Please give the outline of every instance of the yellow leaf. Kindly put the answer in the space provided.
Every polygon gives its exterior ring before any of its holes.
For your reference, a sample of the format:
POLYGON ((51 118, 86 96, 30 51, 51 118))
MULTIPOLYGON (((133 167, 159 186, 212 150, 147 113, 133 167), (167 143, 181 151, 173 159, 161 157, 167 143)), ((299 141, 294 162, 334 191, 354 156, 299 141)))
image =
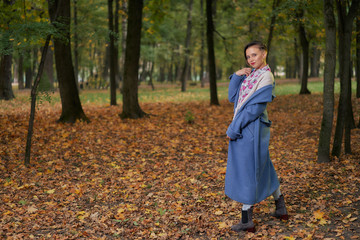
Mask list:
POLYGON ((215 215, 222 215, 223 213, 223 211, 219 210, 215 212, 215 215))
POLYGON ((45 192, 48 194, 53 194, 55 191, 55 189, 52 189, 45 192))
POLYGON ((319 210, 318 210, 314 212, 314 215, 316 219, 322 219, 324 215, 324 212, 322 212, 319 210))
POLYGON ((228 225, 224 222, 219 222, 219 229, 223 229, 228 227, 228 225))
POLYGON ((295 238, 291 236, 287 237, 284 237, 285 240, 295 240, 295 238))
POLYGON ((324 225, 328 223, 329 222, 325 219, 321 218, 319 223, 320 225, 324 225))

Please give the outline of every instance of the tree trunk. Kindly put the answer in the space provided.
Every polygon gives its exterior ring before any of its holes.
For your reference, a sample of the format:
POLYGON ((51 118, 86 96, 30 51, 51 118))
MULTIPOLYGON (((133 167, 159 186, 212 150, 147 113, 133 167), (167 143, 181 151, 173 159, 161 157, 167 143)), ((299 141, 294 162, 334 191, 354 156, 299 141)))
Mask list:
POLYGON ((25 69, 25 87, 26 89, 30 89, 32 84, 32 78, 33 74, 32 67, 32 62, 31 60, 32 56, 31 51, 29 48, 25 53, 25 63, 24 61, 25 69))
POLYGON ((323 114, 320 133, 319 139, 318 152, 318 162, 330 162, 330 145, 332 129, 333 122, 334 102, 334 81, 335 77, 336 57, 336 22, 334 12, 333 0, 324 0, 324 11, 326 38, 325 66, 324 73, 324 79, 323 102, 323 114))
POLYGON ((79 67, 78 60, 79 56, 78 51, 78 31, 77 26, 78 28, 77 15, 77 0, 74 0, 73 8, 74 14, 74 71, 75 79, 78 87, 79 85, 78 77, 79 67))
POLYGON ((114 56, 115 74, 116 88, 119 88, 120 84, 120 78, 119 59, 119 12, 120 8, 119 1, 121 0, 115 0, 115 4, 114 21, 114 31, 115 35, 114 44, 114 56))
MULTIPOLYGON (((252 39, 256 39, 260 40, 260 34, 258 25, 259 25, 257 20, 255 16, 253 15, 249 16, 251 15, 249 13, 248 19, 250 20, 249 23, 249 38, 252 39)), ((255 4, 258 0, 249 0, 250 5, 250 9, 253 9, 255 4)))
POLYGON ((174 52, 172 49, 171 54, 171 59, 169 64, 168 75, 167 81, 172 83, 174 79, 173 67, 174 63, 173 65, 174 59, 174 52))
POLYGON ((187 23, 187 27, 185 45, 185 51, 184 64, 182 72, 180 82, 181 80, 181 91, 184 92, 186 91, 187 74, 188 74, 190 66, 189 62, 190 48, 191 35, 192 25, 192 12, 193 0, 189 0, 188 10, 187 23))
POLYGON ((203 0, 200 0, 201 21, 200 33, 201 37, 201 41, 200 56, 200 74, 201 88, 204 88, 205 84, 204 71, 205 71, 204 66, 204 48, 205 28, 204 24, 205 20, 204 17, 203 0))
MULTIPOLYGON (((153 92, 155 89, 153 82, 153 78, 154 66, 155 65, 154 61, 150 62, 151 64, 151 68, 149 74, 149 84, 152 88, 153 92)), ((161 74, 160 72, 160 75, 163 75, 163 70, 161 74)), ((164 68, 159 68, 162 69, 164 68)))
MULTIPOLYGON (((299 36, 302 49, 302 64, 301 83, 301 87, 300 94, 308 94, 312 93, 307 88, 308 81, 309 51, 309 42, 307 38, 305 29, 304 25, 300 20, 299 24, 298 28, 299 32, 299 36)), ((303 17, 303 11, 301 11, 298 16, 299 20, 303 17)))
POLYGON ((123 111, 120 115, 121 118, 134 118, 132 119, 141 118, 147 114, 140 108, 138 101, 138 79, 139 61, 140 55, 141 33, 142 22, 143 0, 133 0, 128 2, 128 23, 127 30, 126 47, 125 58, 124 71, 123 94, 123 111))
MULTIPOLYGON (((122 25, 121 31, 122 29, 121 40, 121 47, 120 70, 120 81, 123 81, 124 77, 124 71, 125 53, 126 47, 127 29, 127 17, 124 13, 122 16, 121 27, 122 25)), ((127 12, 127 1, 121 1, 122 3, 121 7, 123 12, 127 12)), ((122 87, 120 87, 120 91, 122 94, 122 87)))
POLYGON ((31 104, 29 121, 27 139, 26 143, 25 156, 24 164, 28 167, 30 164, 31 146, 33 131, 36 109, 36 104, 37 90, 43 71, 45 63, 47 53, 51 37, 51 35, 48 35, 43 48, 42 49, 42 53, 41 60, 39 66, 38 72, 31 90, 31 104))
POLYGON ((23 59, 23 54, 21 53, 19 53, 18 66, 18 88, 19 90, 24 89, 24 76, 23 59))
POLYGON ((270 25, 268 38, 267 43, 268 54, 267 55, 267 60, 268 62, 270 51, 271 43, 273 36, 274 26, 275 28, 276 17, 277 15, 275 11, 278 7, 280 3, 280 0, 273 0, 272 13, 270 25))
POLYGON ((359 4, 359 1, 352 1, 351 7, 349 8, 346 6, 346 2, 341 1, 337 1, 338 18, 339 30, 338 28, 339 42, 339 58, 340 80, 340 95, 337 118, 332 155, 339 157, 340 156, 344 130, 345 128, 345 152, 350 154, 351 150, 350 145, 351 123, 351 119, 350 115, 351 111, 351 81, 349 81, 350 77, 351 43, 352 28, 353 22, 357 12, 359 4), (346 14, 348 8, 349 10, 346 14))
MULTIPOLYGON (((104 60, 102 76, 102 82, 107 82, 109 78, 110 61, 110 54, 111 56, 110 50, 110 46, 108 45, 105 50, 105 58, 102 60, 104 60)), ((107 84, 101 84, 100 82, 99 88, 101 88, 105 86, 107 84)))
MULTIPOLYGON (((360 19, 358 16, 356 19, 356 57, 356 85, 357 83, 356 92, 356 97, 359 98, 360 98, 360 19)), ((360 128, 360 116, 359 118, 359 122, 357 127, 360 128)))
POLYGON ((62 0, 58 6, 58 0, 49 0, 48 3, 51 22, 60 22, 62 27, 58 30, 62 33, 66 40, 55 38, 54 40, 55 58, 57 77, 59 83, 59 87, 62 106, 62 112, 58 122, 64 122, 73 123, 77 120, 83 120, 88 122, 89 120, 84 113, 80 102, 78 89, 77 87, 71 55, 70 36, 70 0, 62 0), (58 13, 58 17, 54 19, 56 11, 58 13))
POLYGON ((310 60, 310 77, 319 77, 320 59, 321 52, 320 51, 315 44, 314 46, 313 44, 312 51, 312 52, 310 60))
POLYGON ((0 65, 0 100, 10 100, 16 97, 14 95, 13 93, 12 86, 11 80, 12 81, 11 69, 12 61, 12 54, 8 54, 6 55, 1 56, 0 65))
POLYGON ((116 89, 115 68, 115 43, 114 30, 114 26, 113 21, 114 23, 113 14, 113 0, 108 0, 108 19, 109 33, 110 45, 109 49, 110 53, 109 55, 110 69, 110 105, 116 105, 116 89))
MULTIPOLYGON (((356 19, 356 81, 357 85, 356 92, 356 97, 359 98, 360 98, 360 19, 358 16, 356 19)), ((360 127, 360 121, 359 123, 359 129, 360 127)))
POLYGON ((214 43, 213 36, 214 28, 212 16, 212 0, 206 0, 206 4, 207 24, 207 35, 208 57, 208 62, 210 82, 210 104, 213 105, 220 105, 218 99, 217 93, 216 76, 216 65, 215 60, 214 43))

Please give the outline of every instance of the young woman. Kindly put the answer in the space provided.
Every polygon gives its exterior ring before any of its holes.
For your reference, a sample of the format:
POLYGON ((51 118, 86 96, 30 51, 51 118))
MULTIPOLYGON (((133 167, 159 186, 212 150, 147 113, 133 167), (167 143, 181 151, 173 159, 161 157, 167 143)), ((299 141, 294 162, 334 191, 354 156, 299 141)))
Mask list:
POLYGON ((288 220, 288 214, 285 206, 284 197, 280 191, 280 186, 276 172, 269 156, 270 122, 266 109, 267 103, 272 101, 274 97, 272 93, 275 85, 274 78, 269 67, 266 62, 267 50, 266 46, 262 42, 254 41, 245 46, 244 53, 247 63, 253 68, 244 68, 237 71, 230 76, 229 92, 228 93, 229 101, 234 103, 234 114, 233 119, 226 132, 229 140, 228 158, 226 175, 225 180, 225 194, 232 199, 243 204, 242 209, 242 218, 239 224, 231 226, 232 230, 239 232, 244 230, 254 232, 255 228, 252 218, 253 212, 253 205, 260 202, 272 194, 275 200, 276 209, 272 216, 286 220, 288 220))

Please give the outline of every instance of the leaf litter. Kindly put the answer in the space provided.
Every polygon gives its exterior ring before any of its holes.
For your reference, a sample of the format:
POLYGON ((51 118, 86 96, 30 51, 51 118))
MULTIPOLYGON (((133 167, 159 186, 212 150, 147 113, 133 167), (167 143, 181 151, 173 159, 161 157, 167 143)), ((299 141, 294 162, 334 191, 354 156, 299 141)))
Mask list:
MULTIPOLYGON (((239 221, 241 214, 241 205, 226 197, 223 190, 226 167, 227 151, 226 129, 231 120, 233 106, 223 100, 220 107, 209 106, 207 102, 167 103, 142 103, 142 109, 151 114, 148 118, 134 120, 122 120, 118 117, 121 107, 108 107, 85 104, 84 109, 92 123, 59 124, 55 123, 60 113, 60 105, 41 105, 36 116, 32 149, 31 168, 23 166, 25 142, 28 120, 28 106, 17 106, 1 102, 0 183, 0 236, 5 239, 209 239, 309 239, 359 239, 360 179, 360 129, 352 130, 352 155, 344 155, 328 164, 316 164, 318 138, 321 119, 321 95, 314 94, 310 96, 281 96, 268 106, 269 116, 273 123, 271 131, 270 154, 281 181, 281 187, 286 199, 290 220, 286 222, 271 218, 270 213, 275 208, 271 197, 255 206, 254 217, 257 229, 256 233, 235 233, 228 228, 239 221), (186 117, 190 111, 194 118, 190 123, 186 117)), ((359 104, 353 107, 355 115, 359 116, 359 104)))

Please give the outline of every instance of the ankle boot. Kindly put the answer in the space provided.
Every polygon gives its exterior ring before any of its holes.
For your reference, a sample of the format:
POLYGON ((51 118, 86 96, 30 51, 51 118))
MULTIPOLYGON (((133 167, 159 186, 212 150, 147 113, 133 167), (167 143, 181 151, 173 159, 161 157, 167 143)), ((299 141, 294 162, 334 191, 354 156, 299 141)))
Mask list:
POLYGON ((276 210, 271 215, 274 217, 278 218, 282 220, 288 220, 289 218, 289 216, 287 212, 285 204, 284 197, 285 196, 281 195, 280 196, 278 200, 275 200, 276 210))
POLYGON ((252 219, 253 211, 253 207, 252 207, 246 211, 243 210, 242 213, 242 217, 241 221, 237 224, 232 226, 231 229, 234 231, 238 232, 242 231, 255 232, 255 226, 252 219))

